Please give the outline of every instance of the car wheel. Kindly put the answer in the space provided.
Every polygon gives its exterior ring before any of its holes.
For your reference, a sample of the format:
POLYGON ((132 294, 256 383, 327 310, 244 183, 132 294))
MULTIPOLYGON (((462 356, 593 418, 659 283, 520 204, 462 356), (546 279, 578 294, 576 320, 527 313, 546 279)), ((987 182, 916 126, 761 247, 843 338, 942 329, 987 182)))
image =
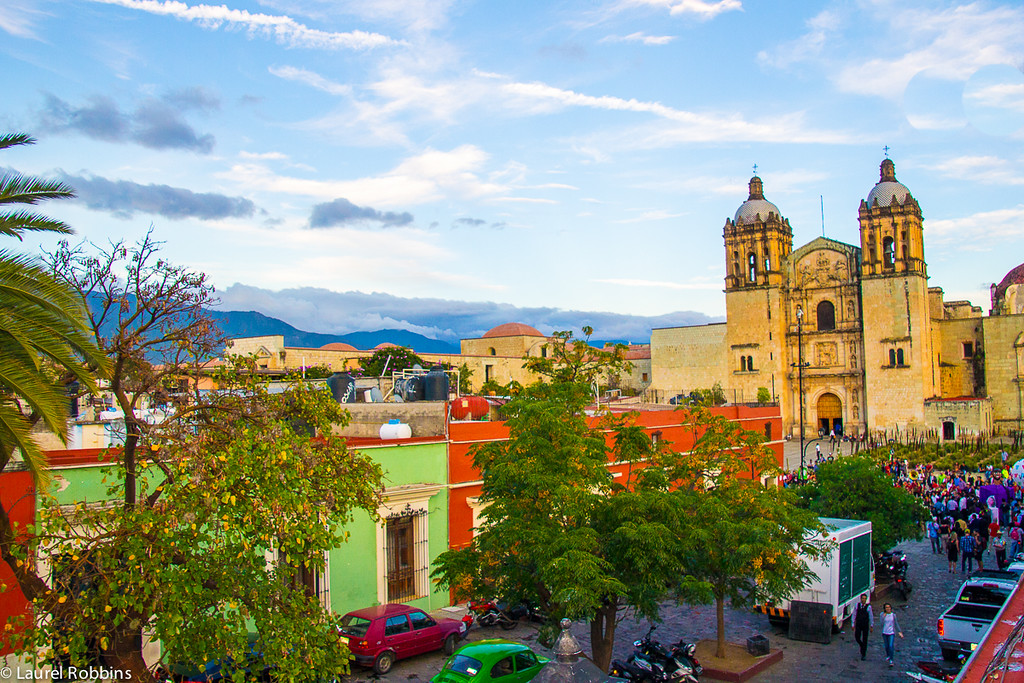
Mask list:
POLYGON ((373 666, 374 671, 379 675, 387 674, 391 669, 395 661, 395 655, 391 652, 382 652, 376 659, 373 666))
POLYGON ((442 649, 444 654, 448 656, 452 655, 456 649, 458 638, 457 634, 454 633, 447 636, 444 641, 442 649))

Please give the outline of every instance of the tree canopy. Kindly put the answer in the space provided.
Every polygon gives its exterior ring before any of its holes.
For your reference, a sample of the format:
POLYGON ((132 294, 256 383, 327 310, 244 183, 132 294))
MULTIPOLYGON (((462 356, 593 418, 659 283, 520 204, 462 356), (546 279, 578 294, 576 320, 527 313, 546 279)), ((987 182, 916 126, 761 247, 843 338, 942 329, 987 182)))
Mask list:
POLYGON ((820 516, 872 521, 873 546, 879 550, 888 550, 905 539, 919 539, 922 535, 922 522, 928 518, 927 511, 921 501, 904 489, 894 486, 892 479, 868 456, 849 456, 822 464, 817 471, 816 480, 801 487, 799 491, 802 505, 820 516))
MULTIPOLYGON (((41 451, 29 433, 39 421, 60 438, 65 438, 68 400, 65 385, 74 382, 88 389, 95 387, 95 373, 105 373, 107 365, 87 324, 86 311, 79 293, 56 278, 35 257, 16 254, 2 248, 0 252, 0 470, 4 469, 17 450, 39 484, 45 480, 45 465, 41 451)), ((66 199, 74 196, 72 189, 62 183, 6 171, 0 177, 0 236, 22 238, 25 232, 51 232, 66 234, 71 231, 67 225, 26 208, 50 199, 66 199)), ((0 150, 35 143, 32 138, 23 134, 0 135, 0 150)), ((1 513, 0 527, 7 514, 1 513)))
POLYGON ((155 681, 140 652, 144 635, 161 640, 165 666, 176 662, 198 663, 227 657, 242 662, 253 647, 284 681, 336 676, 348 671, 349 653, 336 628, 338 618, 327 611, 312 588, 316 574, 325 569, 325 553, 345 541, 344 525, 358 509, 375 516, 380 498, 382 471, 371 460, 350 451, 332 431, 347 418, 328 392, 298 380, 283 394, 269 394, 251 357, 210 363, 222 340, 205 309, 214 296, 204 277, 163 260, 150 234, 134 245, 116 243, 107 248, 62 246, 48 258, 63 279, 92 296, 91 325, 112 361, 108 397, 125 417, 124 443, 107 453, 107 501, 62 506, 58 497, 40 499, 41 527, 15 538, 13 530, 0 527, 14 541, 4 546, 4 557, 38 613, 50 615, 4 633, 18 652, 52 648, 54 662, 80 666, 98 664, 131 672, 132 680, 155 681), (246 642, 251 629, 257 632, 254 646, 246 642), (29 557, 45 562, 39 570, 29 557))

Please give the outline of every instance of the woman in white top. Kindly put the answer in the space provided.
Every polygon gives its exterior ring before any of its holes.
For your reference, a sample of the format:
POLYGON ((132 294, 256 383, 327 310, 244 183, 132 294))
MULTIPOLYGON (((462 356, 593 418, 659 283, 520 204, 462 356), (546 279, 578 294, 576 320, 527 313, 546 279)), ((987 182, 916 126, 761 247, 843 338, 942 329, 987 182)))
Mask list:
POLYGON ((881 617, 882 629, 882 634, 887 660, 890 667, 894 667, 895 641, 895 637, 897 633, 901 639, 904 637, 900 629, 895 615, 892 611, 892 607, 890 603, 885 603, 881 617))

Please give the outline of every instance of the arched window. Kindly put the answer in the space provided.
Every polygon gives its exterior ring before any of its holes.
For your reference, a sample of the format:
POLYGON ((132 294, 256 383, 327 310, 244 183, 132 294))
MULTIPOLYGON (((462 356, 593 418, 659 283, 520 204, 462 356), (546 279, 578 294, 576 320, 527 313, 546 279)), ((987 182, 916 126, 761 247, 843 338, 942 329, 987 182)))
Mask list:
POLYGON ((833 303, 827 300, 822 300, 817 307, 817 330, 835 330, 835 308, 833 303))
POLYGON ((894 268, 895 256, 895 245, 892 237, 885 237, 883 240, 883 244, 882 248, 883 254, 884 267, 889 269, 894 268))
POLYGON ((494 347, 490 347, 489 350, 489 355, 494 356, 496 355, 496 350, 494 347))
POLYGON ((745 356, 741 356, 741 371, 747 371, 747 357, 745 356))
POLYGON ((889 349, 889 364, 891 367, 895 367, 897 363, 896 362, 897 358, 895 349, 889 349))
POLYGON ((755 368, 754 365, 752 356, 747 356, 747 367, 748 371, 754 371, 755 368))
POLYGON ((896 366, 905 366, 904 357, 904 352, 902 348, 901 349, 897 349, 896 354, 896 366))
POLYGON ((765 272, 767 272, 771 271, 771 262, 770 257, 766 257, 764 261, 764 264, 765 272))
POLYGON ((748 262, 749 272, 748 274, 749 282, 754 283, 757 279, 757 268, 756 255, 752 253, 748 257, 748 262))

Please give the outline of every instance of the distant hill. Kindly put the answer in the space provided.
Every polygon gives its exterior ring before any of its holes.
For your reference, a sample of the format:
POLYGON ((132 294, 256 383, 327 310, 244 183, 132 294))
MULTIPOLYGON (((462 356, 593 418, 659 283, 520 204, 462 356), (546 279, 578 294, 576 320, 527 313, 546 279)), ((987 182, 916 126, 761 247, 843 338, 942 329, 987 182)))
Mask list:
POLYGON ((278 319, 267 316, 255 311, 211 311, 212 315, 217 320, 226 336, 232 338, 277 335, 282 335, 286 346, 305 348, 318 348, 333 342, 342 342, 350 344, 360 350, 369 350, 382 343, 387 342, 411 348, 418 352, 429 353, 459 353, 459 347, 454 344, 430 338, 405 330, 384 329, 384 330, 355 332, 342 335, 317 333, 300 330, 278 319))

